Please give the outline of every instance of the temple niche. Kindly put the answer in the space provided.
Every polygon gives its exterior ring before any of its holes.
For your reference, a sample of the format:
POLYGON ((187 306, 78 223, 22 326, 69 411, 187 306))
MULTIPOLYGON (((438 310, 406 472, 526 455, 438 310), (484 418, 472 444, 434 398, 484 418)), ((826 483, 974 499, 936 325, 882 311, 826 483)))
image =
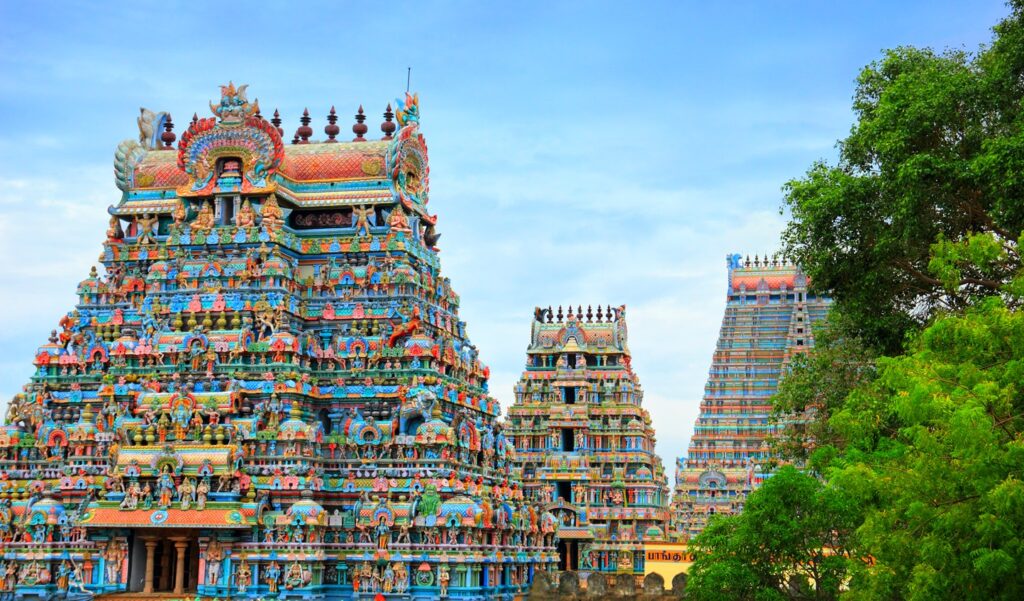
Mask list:
POLYGON ((672 503, 672 537, 687 540, 701 532, 712 515, 737 513, 742 510, 746 497, 770 475, 774 460, 769 439, 786 423, 773 417, 771 399, 792 358, 814 346, 813 326, 825 317, 831 301, 810 291, 808 278, 797 266, 768 256, 742 259, 739 254, 727 257, 728 281, 727 300, 719 338, 713 357, 707 384, 687 456, 676 460, 676 480, 672 503))
POLYGON ((526 368, 515 389, 515 402, 508 415, 509 429, 516 448, 515 466, 522 479, 527 496, 558 520, 560 569, 644 575, 644 542, 664 539, 668 523, 668 490, 662 461, 655 451, 655 435, 648 412, 642 406, 642 387, 631 365, 624 307, 570 308, 566 311, 537 308, 532 321, 526 368))
POLYGON ((0 590, 21 598, 110 593, 165 593, 220 598, 434 598, 452 596, 482 599, 506 598, 526 591, 535 573, 557 567, 555 516, 525 495, 513 472, 515 450, 498 420, 500 406, 488 393, 488 374, 458 315, 459 298, 440 271, 435 217, 429 213, 428 149, 419 128, 419 98, 409 95, 384 112, 380 136, 370 140, 362 107, 355 117, 352 141, 342 141, 333 107, 318 142, 307 110, 289 144, 278 115, 266 120, 244 86, 227 85, 209 117, 194 116, 178 140, 170 114, 142 110, 139 137, 117 146, 114 176, 122 197, 111 209, 101 262, 78 287, 79 300, 35 354, 35 374, 10 405, 0 438, 0 590))

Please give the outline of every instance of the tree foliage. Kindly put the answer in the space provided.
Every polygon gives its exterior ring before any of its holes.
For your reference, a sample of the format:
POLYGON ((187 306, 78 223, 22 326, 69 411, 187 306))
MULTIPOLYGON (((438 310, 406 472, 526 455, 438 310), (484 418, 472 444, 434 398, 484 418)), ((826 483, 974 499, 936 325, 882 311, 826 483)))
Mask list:
POLYGON ((855 570, 851 599, 1024 599, 1024 476, 1024 314, 1005 307, 1000 299, 992 298, 961 315, 940 317, 913 342, 911 351, 902 356, 879 359, 879 377, 869 385, 854 390, 828 421, 843 443, 828 472, 830 483, 854 497, 868 511, 856 537, 860 553, 874 557, 874 565, 855 570))
POLYGON ((784 468, 750 496, 743 514, 713 521, 693 543, 697 554, 690 581, 697 599, 828 599, 922 601, 953 599, 995 601, 1024 599, 1024 312, 1024 273, 1020 253, 1024 232, 1024 1, 1010 3, 1011 15, 996 27, 992 45, 973 54, 898 47, 860 73, 854 103, 858 121, 841 145, 838 165, 814 164, 805 177, 787 184, 786 201, 793 214, 783 238, 788 252, 805 267, 817 289, 836 298, 835 308, 814 352, 795 361, 774 400, 779 414, 799 418, 777 447, 790 461, 810 468, 809 476, 784 468), (839 546, 818 589, 794 587, 793 575, 818 558, 811 542, 839 546))
POLYGON ((860 512, 852 497, 790 466, 782 468, 749 497, 742 513, 722 519, 712 519, 707 528, 690 543, 696 555, 688 586, 688 599, 703 600, 733 599, 746 601, 823 600, 836 599, 847 576, 850 557, 848 545, 853 530, 860 521, 860 512))
POLYGON ((816 163, 804 176, 785 185, 785 202, 793 216, 783 236, 784 251, 804 267, 817 287, 832 294, 857 335, 867 344, 890 354, 901 350, 905 334, 925 323, 940 310, 960 310, 986 296, 999 292, 1020 266, 1019 236, 1024 229, 1024 110, 1024 28, 1021 4, 1013 3, 1011 15, 997 27, 993 45, 975 54, 953 49, 942 53, 910 47, 895 48, 860 72, 853 105, 857 120, 849 136, 840 142, 838 164, 816 163), (946 245, 948 262, 934 262, 933 248, 937 243, 946 245), (985 255, 983 260, 972 260, 979 252, 985 255), (947 251, 960 248, 962 257, 947 251))
POLYGON ((857 338, 843 334, 853 328, 845 324, 845 317, 833 309, 826 323, 816 327, 815 352, 798 355, 793 358, 773 400, 775 419, 788 424, 772 441, 774 453, 788 461, 808 468, 818 474, 823 473, 841 442, 840 435, 831 429, 829 417, 844 405, 847 395, 854 389, 873 380, 877 373, 873 352, 857 338))

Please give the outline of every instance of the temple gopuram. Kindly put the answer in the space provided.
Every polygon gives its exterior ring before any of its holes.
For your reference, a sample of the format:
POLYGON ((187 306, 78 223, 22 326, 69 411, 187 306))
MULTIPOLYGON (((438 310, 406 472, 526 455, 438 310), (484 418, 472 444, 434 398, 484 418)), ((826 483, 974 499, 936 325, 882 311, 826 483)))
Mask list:
MULTIPOLYGON (((11 401, 0 439, 0 597, 35 599, 125 592, 128 599, 163 592, 192 598, 387 599, 510 599, 526 591, 536 571, 556 568, 556 514, 531 500, 512 475, 514 448, 498 421, 499 403, 487 393, 488 375, 458 316, 459 298, 440 272, 435 216, 428 214, 429 166, 416 95, 387 107, 377 139, 369 139, 362 106, 355 117, 354 140, 341 142, 335 109, 327 115, 324 140, 314 141, 308 110, 289 145, 277 112, 267 121, 242 86, 227 85, 209 117, 194 116, 178 141, 170 114, 141 110, 139 139, 122 142, 115 153, 115 177, 122 199, 112 207, 101 262, 78 287, 79 302, 38 350, 31 382, 11 401)), ((639 451, 619 450, 620 496, 657 489, 657 481, 635 488, 639 451)), ((639 403, 627 364, 597 368, 599 376, 626 402, 639 403)))
POLYGON ((768 439, 785 425, 772 418, 771 400, 792 357, 814 346, 812 326, 826 316, 830 302, 828 298, 817 296, 808 290, 808 278, 797 266, 766 257, 742 260, 738 254, 727 257, 728 283, 726 308, 704 395, 687 456, 676 461, 676 481, 672 503, 672 535, 686 540, 702 531, 710 515, 736 513, 742 509, 746 496, 770 475, 771 449, 768 439))
POLYGON ((655 437, 648 412, 642 406, 642 387, 631 366, 624 307, 583 311, 581 306, 574 310, 535 309, 525 371, 515 389, 515 401, 508 414, 509 432, 515 443, 515 469, 521 476, 526 495, 557 517, 561 570, 644 574, 643 541, 663 539, 668 523, 668 490, 662 461, 655 451, 655 437))

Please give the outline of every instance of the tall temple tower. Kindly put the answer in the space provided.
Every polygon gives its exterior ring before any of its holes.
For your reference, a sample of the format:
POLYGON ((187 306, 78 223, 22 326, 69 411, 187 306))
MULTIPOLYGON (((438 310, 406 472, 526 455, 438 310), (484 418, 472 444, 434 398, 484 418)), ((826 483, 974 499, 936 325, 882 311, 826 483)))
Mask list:
POLYGON ((672 505, 672 534, 686 539, 702 531, 710 515, 735 513, 742 509, 746 496, 769 475, 764 464, 771 458, 768 438, 782 426, 771 418, 771 400, 791 358, 814 346, 812 326, 825 317, 831 300, 808 292, 808 279, 797 266, 766 257, 742 260, 738 254, 727 257, 728 283, 726 308, 703 399, 687 456, 676 461, 676 480, 672 505))
POLYGON ((354 139, 343 142, 332 107, 322 141, 314 141, 308 111, 288 145, 278 116, 266 121, 243 87, 227 85, 207 118, 194 117, 176 146, 171 115, 142 110, 139 139, 120 143, 115 156, 116 184, 123 194, 111 213, 99 270, 79 284, 79 302, 35 355, 36 374, 10 405, 0 442, 0 590, 36 600, 57 593, 167 592, 219 598, 369 599, 379 592, 398 599, 507 599, 525 592, 536 571, 555 567, 555 516, 527 500, 511 472, 514 449, 497 421, 500 406, 487 392, 487 373, 458 316, 459 298, 440 272, 434 216, 428 214, 429 166, 415 95, 386 108, 379 138, 370 141, 362 107, 355 116, 354 139))
POLYGON ((648 412, 642 408, 642 387, 630 363, 624 307, 603 309, 599 306, 595 314, 591 307, 555 311, 537 308, 532 323, 526 369, 515 389, 515 402, 508 415, 510 432, 516 448, 515 465, 528 496, 558 518, 562 569, 643 574, 643 540, 663 538, 667 522, 667 482, 661 460, 655 453, 655 437, 648 412))

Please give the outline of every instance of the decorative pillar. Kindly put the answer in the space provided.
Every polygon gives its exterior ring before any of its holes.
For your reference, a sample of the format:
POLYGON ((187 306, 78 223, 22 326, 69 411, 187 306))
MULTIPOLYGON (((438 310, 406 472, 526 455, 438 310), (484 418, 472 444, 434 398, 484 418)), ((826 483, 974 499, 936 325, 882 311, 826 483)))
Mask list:
POLYGON ((155 550, 158 543, 158 539, 144 539, 146 550, 146 561, 144 587, 142 592, 148 594, 154 592, 154 574, 155 550))
POLYGON ((176 555, 176 561, 175 582, 173 592, 175 594, 182 594, 184 590, 185 560, 185 554, 189 543, 185 540, 174 539, 174 543, 176 555))
POLYGON ((170 562, 169 562, 171 547, 172 543, 168 540, 164 539, 162 542, 162 561, 159 587, 162 590, 168 590, 171 585, 170 581, 171 571, 169 567, 170 562))

